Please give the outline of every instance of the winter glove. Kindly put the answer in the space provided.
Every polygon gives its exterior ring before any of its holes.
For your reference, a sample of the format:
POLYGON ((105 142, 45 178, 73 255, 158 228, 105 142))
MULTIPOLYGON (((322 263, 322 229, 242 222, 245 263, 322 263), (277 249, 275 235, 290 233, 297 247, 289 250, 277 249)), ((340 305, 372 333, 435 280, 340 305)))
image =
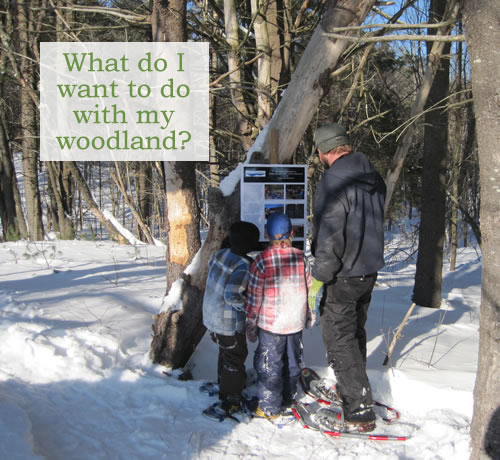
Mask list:
POLYGON ((324 284, 324 282, 318 280, 314 278, 313 277, 311 288, 309 289, 308 296, 308 302, 310 310, 314 311, 315 310, 316 298, 317 296, 324 284))
POLYGON ((257 341, 257 326, 254 322, 247 321, 246 326, 246 333, 248 340, 248 341, 253 343, 257 341))

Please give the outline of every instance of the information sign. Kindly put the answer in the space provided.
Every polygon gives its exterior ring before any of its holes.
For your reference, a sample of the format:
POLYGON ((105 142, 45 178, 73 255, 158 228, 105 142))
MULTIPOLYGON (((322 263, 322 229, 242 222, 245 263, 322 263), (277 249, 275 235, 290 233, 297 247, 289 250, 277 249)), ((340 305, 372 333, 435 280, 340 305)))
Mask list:
POLYGON ((261 241, 268 241, 265 232, 266 220, 272 212, 281 212, 286 214, 290 217, 293 228, 293 245, 301 249, 305 248, 305 238, 307 234, 307 165, 274 165, 265 164, 243 166, 241 182, 241 220, 252 222, 259 228, 261 241))

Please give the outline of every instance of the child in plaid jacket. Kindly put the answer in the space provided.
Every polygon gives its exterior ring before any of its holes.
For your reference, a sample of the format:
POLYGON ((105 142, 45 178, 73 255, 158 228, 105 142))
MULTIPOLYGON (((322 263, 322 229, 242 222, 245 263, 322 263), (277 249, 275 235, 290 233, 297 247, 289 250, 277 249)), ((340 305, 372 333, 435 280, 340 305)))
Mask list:
POLYGON ((291 220, 284 214, 272 213, 267 222, 266 229, 271 244, 257 256, 251 267, 246 308, 248 316, 246 330, 249 341, 254 342, 259 338, 259 342, 254 358, 254 364, 258 377, 257 390, 259 401, 259 406, 256 411, 256 415, 268 418, 276 418, 282 413, 282 407, 292 405, 296 394, 298 379, 300 375, 302 356, 302 330, 306 327, 312 327, 315 321, 315 315, 308 305, 308 291, 312 282, 310 265, 303 252, 291 245, 292 229, 291 220))

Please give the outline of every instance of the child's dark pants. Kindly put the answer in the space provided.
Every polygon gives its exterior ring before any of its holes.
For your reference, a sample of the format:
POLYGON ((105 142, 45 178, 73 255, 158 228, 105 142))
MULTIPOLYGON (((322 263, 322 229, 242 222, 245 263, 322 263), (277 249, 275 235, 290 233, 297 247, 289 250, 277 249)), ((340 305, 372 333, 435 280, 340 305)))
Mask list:
POLYGON ((219 348, 218 365, 218 379, 220 387, 219 396, 220 400, 229 399, 235 403, 239 403, 242 391, 245 386, 246 380, 245 361, 248 354, 246 339, 245 333, 237 333, 233 336, 228 336, 216 334, 216 337, 219 348))

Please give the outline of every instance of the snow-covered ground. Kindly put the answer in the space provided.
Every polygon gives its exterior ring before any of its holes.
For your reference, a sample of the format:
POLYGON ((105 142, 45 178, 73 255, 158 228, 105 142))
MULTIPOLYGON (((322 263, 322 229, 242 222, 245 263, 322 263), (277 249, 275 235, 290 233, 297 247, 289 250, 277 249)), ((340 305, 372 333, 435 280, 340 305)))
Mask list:
MULTIPOLYGON (((477 360, 481 262, 475 249, 467 248, 460 251, 457 269, 452 274, 445 267, 442 310, 415 309, 397 345, 389 366, 382 365, 392 335, 410 306, 415 267, 412 261, 405 261, 405 247, 399 240, 388 252, 389 264, 380 274, 370 310, 368 324, 368 370, 375 398, 401 410, 401 424, 389 427, 379 424, 377 431, 414 433, 407 442, 379 442, 329 438, 303 428, 297 423, 280 429, 266 421, 255 419, 239 424, 229 421, 219 423, 204 418, 200 412, 214 400, 198 392, 200 384, 215 377, 217 347, 205 336, 192 359, 194 380, 180 382, 177 371, 168 376, 148 359, 153 314, 160 310, 164 292, 164 249, 151 246, 120 246, 109 242, 56 241, 33 243, 0 243, 0 435, 1 457, 7 459, 201 459, 237 458, 294 459, 338 458, 467 459, 470 453, 469 427, 472 415, 472 396, 477 360)), ((330 377, 320 336, 320 327, 304 332, 305 364, 323 376, 330 377)), ((251 368, 254 347, 250 347, 247 368, 251 368)))

